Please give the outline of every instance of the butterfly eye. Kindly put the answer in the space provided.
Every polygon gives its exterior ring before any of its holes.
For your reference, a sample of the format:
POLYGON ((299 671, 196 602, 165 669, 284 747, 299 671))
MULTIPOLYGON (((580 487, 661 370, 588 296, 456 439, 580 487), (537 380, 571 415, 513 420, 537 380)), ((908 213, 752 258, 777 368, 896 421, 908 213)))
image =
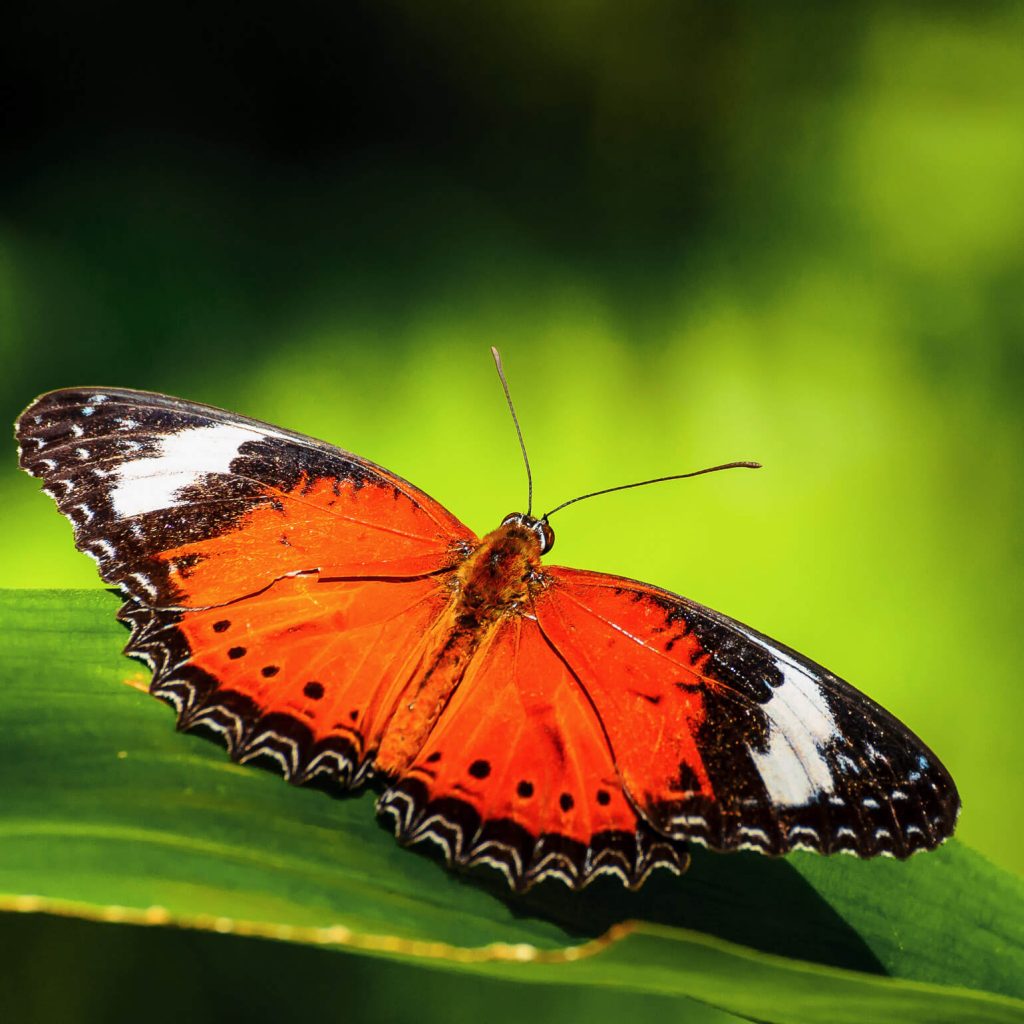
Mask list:
POLYGON ((538 520, 536 526, 537 530, 541 540, 541 555, 551 550, 554 544, 555 538, 554 532, 546 520, 538 520))

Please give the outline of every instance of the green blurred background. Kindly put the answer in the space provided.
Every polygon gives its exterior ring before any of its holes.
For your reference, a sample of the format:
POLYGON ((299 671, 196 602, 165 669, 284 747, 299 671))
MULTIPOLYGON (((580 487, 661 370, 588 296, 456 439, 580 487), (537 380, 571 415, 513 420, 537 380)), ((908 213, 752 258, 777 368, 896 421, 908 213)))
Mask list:
MULTIPOLYGON (((584 490, 745 457, 767 467, 605 497, 556 516, 556 561, 645 578, 703 601, 794 645, 866 690, 915 728, 953 770, 964 800, 959 836, 1007 868, 1022 870, 1019 770, 1024 364, 1024 9, 1018 4, 705 4, 650 0, 634 3, 298 3, 285 6, 182 6, 129 20, 115 8, 56 4, 19 13, 3 36, 5 158, 0 169, 0 413, 9 423, 36 393, 59 386, 100 383, 159 390, 228 407, 330 440, 396 469, 483 532, 524 504, 523 468, 486 347, 501 347, 534 464, 540 511, 584 490)), ((15 466, 13 443, 0 476, 0 586, 97 586, 92 563, 73 550, 67 525, 15 466)))

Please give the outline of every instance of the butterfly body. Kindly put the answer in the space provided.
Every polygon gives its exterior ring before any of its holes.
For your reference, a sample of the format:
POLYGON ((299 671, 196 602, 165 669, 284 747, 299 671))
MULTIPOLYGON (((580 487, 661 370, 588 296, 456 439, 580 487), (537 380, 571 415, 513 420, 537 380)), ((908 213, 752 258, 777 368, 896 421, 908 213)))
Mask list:
POLYGON ((952 832, 960 804, 954 784, 934 753, 891 715, 826 669, 756 631, 678 595, 635 581, 543 563, 554 539, 546 520, 514 513, 481 540, 442 506, 390 471, 331 445, 215 408, 124 389, 68 389, 41 396, 18 420, 21 465, 39 478, 74 526, 76 541, 125 597, 120 617, 133 631, 126 651, 153 669, 152 693, 175 706, 179 727, 215 733, 238 762, 266 762, 297 784, 319 780, 349 790, 373 780, 381 792, 377 810, 403 843, 434 842, 453 865, 490 864, 519 890, 549 876, 578 887, 607 872, 636 887, 658 866, 680 873, 687 865, 686 843, 779 854, 795 848, 901 857, 935 846, 952 832))
POLYGON ((441 584, 450 592, 449 604, 436 631, 435 650, 431 650, 396 702, 374 759, 377 772, 396 776, 408 768, 423 746, 479 648, 502 620, 525 614, 531 600, 543 586, 540 564, 541 545, 535 532, 517 522, 505 523, 489 534, 441 584))

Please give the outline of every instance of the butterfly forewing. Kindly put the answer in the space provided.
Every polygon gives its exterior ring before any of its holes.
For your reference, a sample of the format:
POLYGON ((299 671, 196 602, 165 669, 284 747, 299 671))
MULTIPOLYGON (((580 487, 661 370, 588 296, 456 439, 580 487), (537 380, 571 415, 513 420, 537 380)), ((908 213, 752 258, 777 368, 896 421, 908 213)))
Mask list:
POLYGON ((141 602, 159 607, 209 607, 249 595, 287 574, 328 568, 336 575, 364 573, 373 565, 383 574, 426 573, 450 564, 458 547, 475 541, 474 535, 440 505, 402 479, 364 459, 321 442, 216 409, 155 394, 114 389, 75 389, 47 393, 26 410, 17 423, 21 467, 45 481, 45 487, 74 526, 77 546, 97 560, 102 577, 141 602))

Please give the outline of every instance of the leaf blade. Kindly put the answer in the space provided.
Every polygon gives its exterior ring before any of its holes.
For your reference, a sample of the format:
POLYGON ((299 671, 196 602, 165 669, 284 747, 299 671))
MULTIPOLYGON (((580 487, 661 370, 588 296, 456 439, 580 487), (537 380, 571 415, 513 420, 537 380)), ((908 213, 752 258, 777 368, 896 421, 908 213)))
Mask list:
POLYGON ((170 712, 125 683, 140 673, 118 653, 126 636, 113 621, 114 599, 100 592, 0 591, 0 625, 8 639, 0 653, 0 765, 7 792, 0 814, 0 887, 7 909, 76 907, 78 915, 136 920, 155 904, 167 910, 154 921, 312 942, 315 930, 351 949, 395 958, 425 957, 445 967, 525 980, 622 987, 694 998, 728 1012, 781 1021, 837 1020, 834 992, 904 1019, 955 1019, 969 1007, 978 1019, 1009 1020, 1021 1007, 1012 1001, 928 983, 943 981, 1016 997, 1021 975, 1021 883, 956 843, 903 865, 796 856, 783 863, 751 855, 719 858, 699 852, 688 878, 660 877, 641 894, 627 894, 608 879, 581 896, 549 884, 522 900, 491 880, 469 881, 399 847, 373 820, 372 794, 336 801, 315 790, 291 788, 267 773, 232 765, 218 747, 198 737, 175 735, 170 712), (600 936, 629 917, 641 922, 610 942, 600 936), (772 951, 821 960, 828 966, 784 960, 772 951), (894 976, 897 980, 841 970, 850 967, 894 976), (781 907, 795 908, 795 921, 786 921, 781 907), (939 942, 944 931, 957 937, 955 944, 939 942), (952 889, 969 902, 942 897, 952 889))

